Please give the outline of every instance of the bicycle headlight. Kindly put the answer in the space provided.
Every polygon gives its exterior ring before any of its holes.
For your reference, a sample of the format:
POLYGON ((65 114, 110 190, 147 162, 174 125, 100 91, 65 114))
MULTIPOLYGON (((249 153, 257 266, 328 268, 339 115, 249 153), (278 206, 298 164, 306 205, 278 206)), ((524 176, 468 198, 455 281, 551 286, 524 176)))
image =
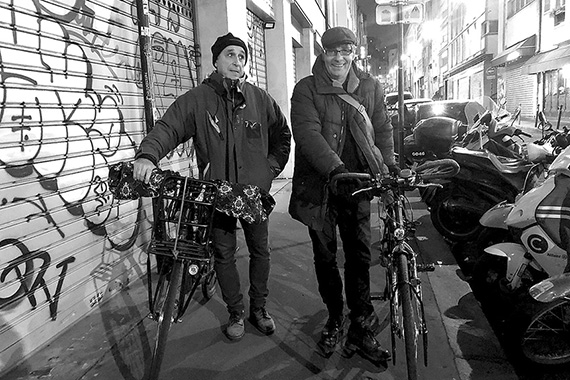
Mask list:
POLYGON ((394 232, 394 237, 398 240, 403 240, 405 235, 405 230, 402 228, 396 228, 394 232))
POLYGON ((193 276, 197 274, 199 270, 199 269, 198 265, 194 264, 191 264, 188 268, 188 270, 189 274, 193 276))

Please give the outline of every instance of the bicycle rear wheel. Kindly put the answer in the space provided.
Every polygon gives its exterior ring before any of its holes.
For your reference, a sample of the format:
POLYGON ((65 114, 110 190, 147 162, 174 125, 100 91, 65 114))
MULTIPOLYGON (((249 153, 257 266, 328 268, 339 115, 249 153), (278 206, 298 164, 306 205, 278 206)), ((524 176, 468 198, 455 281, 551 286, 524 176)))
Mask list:
POLYGON ((165 296, 164 300, 156 299, 157 310, 156 312, 158 325, 153 355, 150 368, 149 380, 153 380, 158 379, 160 369, 163 359, 170 328, 173 322, 174 314, 176 307, 176 299, 180 290, 182 275, 182 269, 183 267, 181 259, 174 259, 172 265, 170 276, 170 280, 163 284, 166 288, 165 296))
POLYGON ((418 352, 418 338, 419 330, 418 321, 414 306, 415 296, 412 290, 408 272, 408 261, 407 257, 403 252, 398 255, 398 284, 403 317, 403 324, 406 358, 407 364, 408 380, 417 380, 418 376, 417 364, 418 352))

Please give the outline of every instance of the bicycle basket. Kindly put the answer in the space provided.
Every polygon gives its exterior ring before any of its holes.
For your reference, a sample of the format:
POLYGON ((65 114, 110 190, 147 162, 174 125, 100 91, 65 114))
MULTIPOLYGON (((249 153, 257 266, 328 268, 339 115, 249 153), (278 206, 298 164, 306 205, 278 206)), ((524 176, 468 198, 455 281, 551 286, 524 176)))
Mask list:
POLYGON ((211 254, 209 249, 212 220, 217 198, 217 187, 214 183, 176 175, 171 175, 166 177, 162 183, 159 196, 154 199, 154 223, 149 253, 160 255, 173 256, 175 251, 180 258, 208 258, 211 254))

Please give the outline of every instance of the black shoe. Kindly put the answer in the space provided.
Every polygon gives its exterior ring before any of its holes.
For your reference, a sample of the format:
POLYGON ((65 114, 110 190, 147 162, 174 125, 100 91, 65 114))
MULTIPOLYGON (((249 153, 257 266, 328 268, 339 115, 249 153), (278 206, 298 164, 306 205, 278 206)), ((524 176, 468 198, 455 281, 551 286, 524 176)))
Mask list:
POLYGON ((367 318, 360 318, 352 322, 348 332, 347 339, 342 354, 345 357, 350 358, 357 352, 363 357, 378 366, 391 358, 391 355, 388 350, 383 349, 380 344, 375 338, 374 333, 370 327, 362 323, 367 321, 367 318))
POLYGON ((330 316, 325 325, 321 334, 321 337, 317 345, 320 354, 325 358, 329 358, 335 350, 337 343, 341 340, 343 332, 344 324, 344 315, 338 316, 330 316))

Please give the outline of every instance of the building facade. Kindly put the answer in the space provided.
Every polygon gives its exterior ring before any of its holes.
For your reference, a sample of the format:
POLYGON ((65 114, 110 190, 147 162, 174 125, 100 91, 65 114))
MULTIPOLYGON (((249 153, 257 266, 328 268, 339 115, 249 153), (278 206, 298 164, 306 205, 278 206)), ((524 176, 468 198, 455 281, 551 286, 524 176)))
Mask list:
MULTIPOLYGON (((148 0, 149 18, 150 68, 142 71, 137 0, 62 0, 56 1, 18 0, 0 0, 0 62, 2 93, 0 122, 0 375, 110 299, 145 274, 152 215, 149 199, 119 202, 112 197, 107 184, 109 164, 132 160, 137 146, 146 134, 143 83, 147 83, 154 107, 150 115, 157 119, 178 96, 197 85, 213 71, 210 48, 216 37, 230 31, 247 42, 250 57, 247 68, 248 80, 269 91, 288 117, 290 96, 297 80, 310 74, 315 57, 321 52, 320 37, 327 28, 338 24, 350 27, 363 38, 363 27, 355 0, 148 0)), ((189 175, 195 174, 193 144, 188 142, 170 153, 161 163, 161 167, 189 175)), ((291 176, 292 161, 282 175, 291 176)))
POLYGON ((424 0, 425 16, 422 23, 407 27, 404 49, 404 65, 406 90, 410 90, 418 97, 430 97, 436 99, 461 99, 488 96, 501 103, 511 112, 520 106, 523 118, 534 118, 538 110, 543 111, 552 120, 570 121, 569 97, 570 59, 570 23, 566 19, 566 0, 495 0, 475 1, 453 0, 424 0))

